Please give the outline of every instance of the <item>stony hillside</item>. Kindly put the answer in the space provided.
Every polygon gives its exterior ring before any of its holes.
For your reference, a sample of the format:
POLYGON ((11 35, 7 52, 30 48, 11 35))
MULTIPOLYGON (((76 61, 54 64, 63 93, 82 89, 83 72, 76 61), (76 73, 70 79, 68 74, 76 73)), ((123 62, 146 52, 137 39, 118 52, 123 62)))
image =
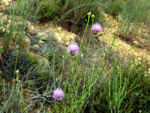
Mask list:
MULTIPOLYGON (((102 32, 98 34, 98 38, 94 39, 94 44, 92 44, 92 46, 90 54, 90 59, 88 60, 94 61, 98 61, 102 58, 100 58, 101 54, 109 50, 116 34, 115 42, 112 49, 112 54, 114 53, 116 57, 117 58, 118 58, 124 62, 128 61, 131 57, 135 57, 140 60, 144 60, 150 64, 150 49, 149 42, 150 44, 149 34, 149 30, 147 26, 141 26, 141 30, 140 28, 139 31, 137 38, 130 36, 132 37, 128 40, 123 40, 122 36, 117 28, 119 27, 119 21, 118 21, 114 19, 110 16, 104 13, 105 21, 105 25, 102 32)), ((81 40, 81 36, 79 36, 71 32, 69 32, 65 29, 60 26, 55 26, 52 22, 42 23, 36 22, 32 24, 31 22, 27 21, 26 22, 26 26, 25 24, 26 31, 24 35, 23 36, 24 43, 28 44, 28 49, 36 54, 39 52, 42 47, 44 52, 47 52, 44 50, 46 46, 50 46, 47 44, 53 43, 53 45, 57 48, 61 48, 66 51, 68 45, 73 42, 77 42, 79 45, 81 40), (41 46, 39 43, 40 40, 44 41, 44 44, 41 46)), ((0 19, 0 23, 3 24, 3 31, 7 30, 6 26, 10 24, 11 22, 11 18, 2 10, 6 7, 11 3, 11 0, 2 0, 1 2, 0 19)), ((133 23, 131 27, 136 27, 133 23)), ((83 57, 84 55, 86 53, 83 53, 83 57)), ((1 40, 2 42, 2 38, 1 36, 1 40)), ((85 49, 86 51, 86 47, 85 45, 85 49)), ((88 35, 87 38, 88 40, 88 35)))

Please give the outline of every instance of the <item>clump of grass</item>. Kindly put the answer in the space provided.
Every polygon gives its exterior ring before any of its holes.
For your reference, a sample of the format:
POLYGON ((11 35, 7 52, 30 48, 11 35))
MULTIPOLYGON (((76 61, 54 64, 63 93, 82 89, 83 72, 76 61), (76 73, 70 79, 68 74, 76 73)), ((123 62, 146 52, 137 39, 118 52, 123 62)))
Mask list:
POLYGON ((124 16, 130 20, 128 21, 135 23, 139 23, 144 22, 146 24, 150 22, 148 16, 150 7, 149 5, 150 1, 144 0, 139 0, 141 1, 137 0, 133 1, 132 0, 128 0, 127 3, 126 11, 124 16))
MULTIPOLYGON (((94 94, 91 96, 89 104, 85 110, 90 113, 91 112, 125 112, 123 111, 130 112, 139 112, 140 110, 143 112, 149 112, 150 109, 148 105, 150 101, 149 98, 148 92, 150 91, 145 89, 150 88, 146 86, 150 83, 149 82, 150 78, 145 77, 145 72, 147 69, 147 68, 144 62, 134 63, 134 59, 133 62, 130 62, 125 65, 120 65, 120 62, 119 64, 114 61, 112 67, 111 72, 110 72, 108 77, 104 80, 103 84, 99 86, 98 90, 96 90, 94 94), (144 104, 144 108, 142 107, 144 104)), ((148 74, 147 72, 146 75, 148 74)))
POLYGON ((97 0, 81 0, 76 2, 73 0, 53 0, 55 1, 47 0, 41 0, 43 1, 39 2, 40 6, 39 14, 41 17, 40 21, 52 20, 57 24, 59 24, 66 28, 70 31, 75 32, 77 33, 78 29, 78 27, 81 27, 85 25, 87 21, 87 17, 86 13, 90 11, 95 14, 96 20, 94 20, 98 22, 102 22, 104 21, 102 17, 103 16, 100 9, 98 12, 98 8, 101 4, 102 3, 97 0))
POLYGON ((41 2, 39 2, 39 10, 40 8, 39 13, 40 17, 41 16, 40 20, 42 21, 51 20, 55 19, 58 15, 59 14, 59 10, 60 10, 58 5, 56 1, 54 0, 48 0, 44 1, 46 0, 41 0, 41 2))
POLYGON ((122 5, 123 7, 123 1, 121 0, 112 0, 114 1, 110 0, 112 1, 107 1, 103 2, 105 3, 104 7, 104 11, 108 14, 112 15, 114 18, 118 18, 116 17, 122 12, 123 8, 122 5))
POLYGON ((149 7, 150 9, 149 5, 148 5, 146 0, 139 1, 137 0, 136 1, 128 0, 129 1, 125 2, 125 10, 122 12, 125 14, 122 14, 122 18, 123 18, 121 22, 121 32, 122 36, 127 38, 128 41, 128 39, 132 40, 134 37, 135 39, 138 34, 139 28, 140 28, 142 23, 144 23, 146 25, 147 23, 147 26, 150 22, 148 17, 149 11, 149 7))
MULTIPOLYGON (((31 12, 30 10, 33 9, 35 3, 34 0, 30 0, 22 1, 17 0, 15 5, 13 4, 10 5, 10 9, 8 9, 8 13, 11 15, 9 15, 11 19, 10 23, 7 24, 5 28, 5 32, 7 33, 4 34, 3 43, 4 51, 6 52, 13 49, 17 44, 21 44, 22 43, 22 39, 24 35, 26 21, 31 15, 30 16, 31 12)), ((35 16, 36 15, 36 11, 35 10, 34 15, 31 16, 35 16)))
POLYGON ((13 73, 15 69, 15 65, 16 67, 16 69, 19 69, 22 75, 23 75, 27 73, 29 68, 32 68, 30 67, 38 64, 38 60, 36 56, 35 56, 31 53, 27 53, 19 51, 17 60, 17 65, 14 64, 16 64, 17 51, 12 51, 14 52, 9 52, 9 54, 2 54, 3 61, 2 59, 1 64, 2 64, 1 67, 2 65, 1 69, 3 70, 3 77, 9 80, 9 79, 13 79, 12 73, 13 73))

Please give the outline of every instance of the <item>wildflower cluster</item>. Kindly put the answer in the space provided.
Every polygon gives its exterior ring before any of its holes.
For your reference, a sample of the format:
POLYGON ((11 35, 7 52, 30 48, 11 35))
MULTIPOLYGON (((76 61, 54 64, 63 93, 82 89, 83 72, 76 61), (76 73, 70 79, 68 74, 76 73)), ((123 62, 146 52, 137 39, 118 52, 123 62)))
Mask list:
MULTIPOLYGON (((77 43, 71 43, 68 47, 68 52, 69 52, 71 56, 73 56, 77 54, 78 54, 79 50, 79 47, 77 43)), ((62 89, 60 88, 56 88, 58 89, 55 89, 53 93, 53 97, 54 99, 59 101, 63 99, 64 97, 64 93, 62 89)), ((98 23, 94 23, 96 24, 93 24, 92 30, 95 35, 99 32, 102 31, 102 26, 98 23)), ((91 16, 91 12, 90 12, 86 14, 89 16, 91 16)), ((92 18, 95 18, 94 14, 93 16, 92 14, 92 18)))
POLYGON ((68 50, 68 51, 72 56, 78 53, 79 49, 78 45, 76 44, 78 43, 73 43, 69 45, 68 50))
POLYGON ((62 89, 58 88, 56 89, 55 89, 53 93, 53 97, 54 99, 59 101, 63 99, 64 95, 64 93, 62 89))
POLYGON ((92 30, 95 35, 99 32, 103 31, 102 30, 102 26, 98 23, 94 23, 96 24, 93 24, 93 26, 92 30))

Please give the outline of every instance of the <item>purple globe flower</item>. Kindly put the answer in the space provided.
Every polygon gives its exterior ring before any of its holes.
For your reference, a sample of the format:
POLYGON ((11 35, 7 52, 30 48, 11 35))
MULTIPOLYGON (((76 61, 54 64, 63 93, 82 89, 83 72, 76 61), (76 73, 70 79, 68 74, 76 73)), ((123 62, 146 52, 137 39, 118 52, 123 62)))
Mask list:
POLYGON ((71 44, 70 44, 68 48, 68 52, 72 55, 74 55, 78 53, 79 49, 78 45, 76 44, 78 43, 73 43, 71 44))
POLYGON ((58 88, 56 89, 55 89, 53 93, 53 97, 55 100, 59 100, 59 101, 63 99, 64 95, 64 93, 62 89, 58 88))
POLYGON ((102 27, 99 23, 95 23, 94 25, 93 23, 93 27, 92 30, 94 33, 95 34, 96 34, 101 31, 102 31, 102 27))

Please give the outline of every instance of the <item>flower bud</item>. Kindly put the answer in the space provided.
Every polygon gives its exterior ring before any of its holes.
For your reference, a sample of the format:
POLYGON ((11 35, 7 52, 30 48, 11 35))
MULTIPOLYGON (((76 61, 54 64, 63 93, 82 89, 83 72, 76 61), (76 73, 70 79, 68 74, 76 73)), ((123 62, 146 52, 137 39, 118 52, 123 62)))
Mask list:
POLYGON ((38 42, 41 44, 43 44, 43 41, 41 40, 38 42))
POLYGON ((86 14, 90 16, 91 14, 91 13, 90 11, 89 13, 86 14))
POLYGON ((94 14, 92 14, 92 18, 95 18, 94 14))
POLYGON ((19 74, 19 70, 16 70, 16 74, 18 75, 19 74))

